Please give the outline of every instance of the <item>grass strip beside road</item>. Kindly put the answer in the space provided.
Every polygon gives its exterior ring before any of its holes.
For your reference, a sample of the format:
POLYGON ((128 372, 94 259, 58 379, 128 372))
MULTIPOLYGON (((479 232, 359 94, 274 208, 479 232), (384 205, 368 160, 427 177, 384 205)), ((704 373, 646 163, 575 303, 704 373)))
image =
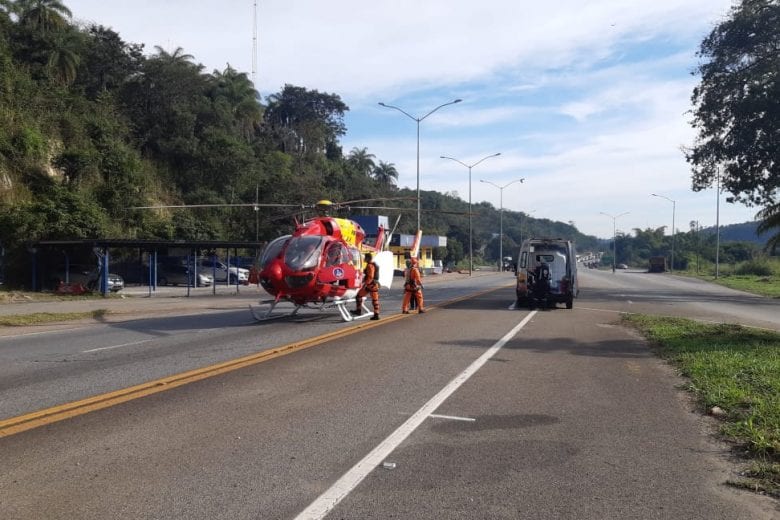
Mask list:
POLYGON ((91 310, 93 311, 58 313, 36 313, 21 315, 13 315, 0 317, 0 326, 12 327, 37 325, 84 319, 99 319, 107 315, 109 311, 105 309, 91 310))
POLYGON ((743 291, 772 298, 780 298, 780 277, 761 276, 749 275, 730 275, 726 276, 722 276, 717 279, 710 278, 709 281, 734 289, 743 291))
POLYGON ((634 314, 624 316, 623 321, 639 330, 659 347, 660 355, 674 364, 689 381, 687 388, 694 393, 703 411, 721 420, 721 433, 737 448, 736 452, 750 460, 750 468, 742 473, 743 478, 730 484, 764 492, 780 498, 780 334, 731 324, 706 324, 682 318, 658 317, 634 314))

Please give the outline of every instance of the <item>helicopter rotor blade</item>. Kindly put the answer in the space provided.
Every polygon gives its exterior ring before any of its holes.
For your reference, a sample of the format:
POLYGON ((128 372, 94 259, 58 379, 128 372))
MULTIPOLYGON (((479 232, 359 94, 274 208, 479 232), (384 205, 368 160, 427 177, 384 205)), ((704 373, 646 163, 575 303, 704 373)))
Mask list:
POLYGON ((165 205, 143 206, 136 206, 125 208, 128 209, 171 209, 194 208, 207 208, 230 207, 297 207, 304 208, 305 206, 301 204, 285 204, 263 203, 238 203, 236 204, 205 204, 165 205))
MULTIPOLYGON (((406 208, 382 206, 349 206, 349 209, 383 210, 405 212, 416 212, 417 208, 406 208)), ((450 214, 455 215, 468 215, 469 211, 455 211, 432 209, 420 209, 421 212, 430 213, 450 214)), ((479 213, 473 212, 472 215, 475 215, 479 213)))
POLYGON ((353 203, 358 203, 376 201, 384 201, 389 200, 404 201, 402 200, 411 201, 415 201, 418 199, 415 197, 381 197, 379 198, 375 198, 359 199, 334 203, 336 207, 348 206, 353 203))

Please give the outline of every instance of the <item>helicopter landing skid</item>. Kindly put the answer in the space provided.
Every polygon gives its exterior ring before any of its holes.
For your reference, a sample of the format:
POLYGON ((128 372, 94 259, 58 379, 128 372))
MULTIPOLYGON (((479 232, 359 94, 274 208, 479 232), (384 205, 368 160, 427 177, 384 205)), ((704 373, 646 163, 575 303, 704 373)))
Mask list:
POLYGON ((366 306, 364 301, 361 305, 361 314, 357 315, 352 313, 347 307, 347 304, 355 303, 356 299, 349 299, 345 300, 339 300, 332 303, 337 309, 342 318, 343 321, 348 322, 363 318, 367 318, 373 315, 366 306))
POLYGON ((251 312, 253 316, 256 321, 266 321, 286 317, 295 316, 302 306, 296 305, 292 311, 288 313, 281 313, 273 314, 274 309, 279 302, 272 302, 269 309, 264 312, 258 312, 258 309, 250 304, 249 307, 251 312))

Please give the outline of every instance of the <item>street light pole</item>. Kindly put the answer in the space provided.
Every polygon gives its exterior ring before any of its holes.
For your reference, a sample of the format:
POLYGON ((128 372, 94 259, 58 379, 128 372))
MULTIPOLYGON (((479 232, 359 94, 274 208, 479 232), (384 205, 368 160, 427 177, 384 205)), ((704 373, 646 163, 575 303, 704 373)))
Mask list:
POLYGON ((676 201, 667 197, 653 193, 650 195, 657 197, 665 199, 673 203, 673 208, 672 234, 671 259, 670 272, 674 273, 674 263, 675 241, 675 221, 676 205, 676 201))
POLYGON ((604 212, 599 213, 609 217, 613 219, 613 255, 612 270, 614 274, 616 271, 616 220, 620 217, 628 214, 631 212, 625 212, 615 216, 604 212))
POLYGON ((489 158, 501 155, 501 153, 500 152, 483 157, 478 161, 470 165, 467 164, 455 158, 446 156, 440 156, 440 158, 454 161, 469 169, 469 255, 470 259, 469 266, 469 276, 472 276, 473 268, 473 242, 472 219, 472 168, 489 158))
POLYGON ((503 204, 503 189, 515 183, 523 183, 525 178, 521 178, 510 182, 502 186, 500 186, 490 181, 484 180, 480 180, 480 182, 489 184, 496 187, 500 190, 500 231, 499 254, 499 272, 503 269, 503 204))
POLYGON ((719 211, 720 191, 720 167, 717 168, 716 205, 716 243, 715 266, 715 279, 719 279, 719 261, 720 239, 719 211))
POLYGON ((386 104, 382 102, 378 103, 380 106, 396 110, 400 112, 416 122, 417 128, 417 152, 416 157, 417 207, 417 230, 421 230, 421 220, 420 215, 421 211, 420 204, 420 123, 429 116, 438 110, 446 106, 458 103, 462 101, 462 99, 456 99, 454 100, 440 105, 421 117, 415 117, 408 113, 404 110, 396 106, 386 104))

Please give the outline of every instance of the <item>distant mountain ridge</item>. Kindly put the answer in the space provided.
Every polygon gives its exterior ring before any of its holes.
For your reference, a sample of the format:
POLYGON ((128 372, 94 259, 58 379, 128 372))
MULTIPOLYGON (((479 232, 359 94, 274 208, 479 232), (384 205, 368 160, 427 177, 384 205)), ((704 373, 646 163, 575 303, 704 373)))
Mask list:
MULTIPOLYGON (((764 233, 759 236, 756 231, 759 222, 754 221, 737 224, 733 224, 720 227, 720 238, 722 242, 734 242, 739 241, 757 243, 755 244, 765 245, 769 237, 769 233, 764 233)), ((713 225, 713 227, 703 228, 701 232, 709 234, 715 234, 717 230, 713 225)))

